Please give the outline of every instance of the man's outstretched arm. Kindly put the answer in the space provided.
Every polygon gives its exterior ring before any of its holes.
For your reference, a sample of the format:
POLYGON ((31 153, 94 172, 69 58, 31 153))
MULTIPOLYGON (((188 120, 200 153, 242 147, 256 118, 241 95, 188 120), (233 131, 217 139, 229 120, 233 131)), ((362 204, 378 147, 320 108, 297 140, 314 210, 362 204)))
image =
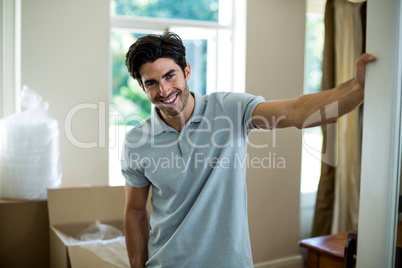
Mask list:
POLYGON ((321 125, 332 122, 341 116, 353 110, 363 102, 364 98, 365 67, 367 63, 375 61, 375 57, 369 54, 364 54, 356 60, 356 77, 340 85, 333 89, 314 94, 303 95, 295 99, 279 101, 270 101, 259 104, 254 111, 253 116, 252 123, 259 128, 268 129, 291 127, 303 128, 321 125))
POLYGON ((146 208, 149 190, 149 185, 141 188, 133 187, 126 182, 126 201, 124 215, 124 226, 126 243, 130 266, 133 268, 144 268, 145 264, 148 259, 148 242, 150 228, 148 214, 146 208))

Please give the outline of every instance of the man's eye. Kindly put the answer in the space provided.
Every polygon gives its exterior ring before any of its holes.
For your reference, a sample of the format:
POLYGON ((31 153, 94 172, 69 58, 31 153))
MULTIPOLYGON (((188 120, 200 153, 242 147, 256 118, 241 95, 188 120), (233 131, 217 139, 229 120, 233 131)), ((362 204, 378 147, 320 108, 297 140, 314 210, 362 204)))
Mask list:
POLYGON ((151 87, 156 84, 154 83, 156 82, 148 82, 147 84, 146 82, 146 87, 151 87))
POLYGON ((166 79, 170 79, 174 77, 174 74, 169 74, 171 75, 167 75, 166 78, 166 79))

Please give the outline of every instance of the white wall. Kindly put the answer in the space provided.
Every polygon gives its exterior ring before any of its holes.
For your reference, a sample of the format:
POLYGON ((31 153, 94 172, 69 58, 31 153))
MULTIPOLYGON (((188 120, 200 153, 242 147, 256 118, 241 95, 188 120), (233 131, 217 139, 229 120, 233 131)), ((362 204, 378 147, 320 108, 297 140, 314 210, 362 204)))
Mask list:
MULTIPOLYGON (((99 126, 108 125, 104 119, 99 120, 99 109, 95 110, 87 109, 77 112, 72 119, 72 129, 75 139, 67 139, 66 132, 65 119, 74 106, 84 103, 92 103, 97 105, 101 102, 106 102, 106 109, 109 96, 109 0, 30 0, 22 2, 22 17, 21 78, 22 82, 38 92, 50 105, 49 115, 58 120, 60 131, 60 140, 63 174, 63 185, 86 184, 108 184, 108 147, 87 149, 80 148, 74 145, 71 140, 83 142, 99 142, 99 126)), ((103 136, 107 147, 108 133, 100 129, 103 136)), ((107 111, 101 111, 101 115, 107 119, 107 111)))
MULTIPOLYGON (((268 263, 264 267, 271 267, 275 260, 283 260, 283 266, 274 267, 301 267, 300 260, 293 265, 285 265, 286 260, 297 260, 299 250, 297 245, 299 238, 299 210, 301 155, 301 130, 287 129, 269 133, 254 132, 250 136, 250 140, 255 144, 268 144, 268 148, 258 149, 249 147, 250 158, 262 158, 271 156, 271 166, 275 158, 277 164, 283 157, 287 168, 281 169, 277 167, 249 169, 247 174, 249 218, 254 263, 268 263)), ((278 0, 248 0, 247 5, 246 84, 247 93, 264 96, 267 100, 295 98, 303 93, 304 43, 305 27, 305 1, 295 0, 282 1, 278 0)))

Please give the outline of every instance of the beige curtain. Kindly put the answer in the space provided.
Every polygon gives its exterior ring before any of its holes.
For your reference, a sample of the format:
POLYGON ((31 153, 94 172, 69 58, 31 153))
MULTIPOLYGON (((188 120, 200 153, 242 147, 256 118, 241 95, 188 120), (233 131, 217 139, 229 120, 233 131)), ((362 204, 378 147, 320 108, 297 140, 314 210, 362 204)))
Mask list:
MULTIPOLYGON (((315 236, 342 232, 357 229, 358 220, 361 152, 361 112, 359 108, 338 119, 336 126, 332 125, 323 128, 324 139, 323 150, 323 155, 333 157, 338 161, 327 161, 323 158, 322 171, 317 196, 317 201, 312 235, 315 236), (329 153, 324 151, 329 149, 329 153)), ((352 3, 346 0, 328 0, 325 13, 326 32, 323 68, 323 85, 321 89, 325 90, 353 78, 355 74, 355 60, 362 54, 364 45, 364 31, 361 13, 362 3, 352 3)))
MULTIPOLYGON (((335 174, 335 191, 334 208, 331 233, 337 233, 357 229, 359 208, 361 153, 361 115, 359 108, 338 119, 338 134, 336 150, 337 150, 338 162, 335 174)), ((355 60, 362 54, 363 34, 361 18, 361 3, 356 4, 345 0, 336 0, 334 17, 335 21, 335 83, 339 84, 354 77, 355 73, 355 60)))

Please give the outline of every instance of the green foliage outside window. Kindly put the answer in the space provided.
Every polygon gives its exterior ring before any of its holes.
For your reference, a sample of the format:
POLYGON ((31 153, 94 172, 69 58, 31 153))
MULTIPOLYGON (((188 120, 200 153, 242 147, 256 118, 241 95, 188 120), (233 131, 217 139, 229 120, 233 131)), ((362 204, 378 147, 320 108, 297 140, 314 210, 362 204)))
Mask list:
POLYGON ((113 0, 111 9, 116 15, 137 16, 155 17, 160 18, 181 19, 196 20, 213 21, 217 22, 219 15, 218 11, 219 5, 219 0, 117 0, 113 0))

